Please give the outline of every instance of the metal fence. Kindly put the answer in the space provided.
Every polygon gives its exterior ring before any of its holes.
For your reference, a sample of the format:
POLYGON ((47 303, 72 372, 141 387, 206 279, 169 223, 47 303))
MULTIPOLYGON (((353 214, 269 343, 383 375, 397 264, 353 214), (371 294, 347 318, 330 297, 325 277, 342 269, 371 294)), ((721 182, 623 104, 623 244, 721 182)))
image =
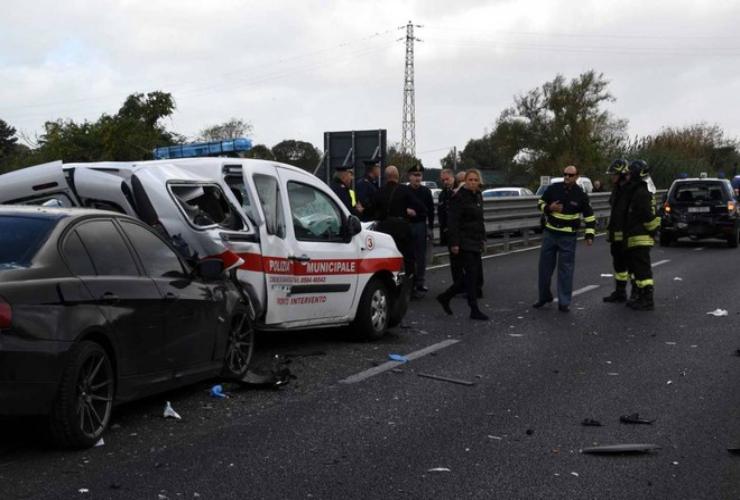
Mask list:
MULTIPOLYGON (((537 204, 539 197, 514 197, 484 200, 484 216, 486 231, 489 237, 486 248, 486 253, 494 253, 537 244, 541 239, 541 213, 538 208, 537 204)), ((610 213, 609 199, 610 193, 593 193, 588 195, 597 220, 597 231, 602 230, 606 227, 610 213)), ((436 245, 432 250, 427 252, 429 263, 440 263, 446 261, 448 257, 447 249, 436 245)), ((435 221, 434 241, 439 242, 439 231, 435 221)), ((654 194, 658 200, 667 191, 661 190, 654 194)))

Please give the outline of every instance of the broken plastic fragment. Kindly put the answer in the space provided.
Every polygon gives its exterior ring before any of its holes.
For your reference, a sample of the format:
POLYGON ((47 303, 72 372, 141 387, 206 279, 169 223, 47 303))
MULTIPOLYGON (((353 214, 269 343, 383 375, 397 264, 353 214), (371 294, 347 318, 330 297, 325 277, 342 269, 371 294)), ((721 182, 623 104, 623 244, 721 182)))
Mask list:
POLYGON ((710 315, 717 317, 727 316, 728 315, 728 311, 720 308, 718 308, 713 311, 708 312, 705 314, 710 315))
POLYGON ((87 488, 81 488, 77 491, 81 494, 87 494, 89 493, 89 489, 87 488))
POLYGON ((405 356, 398 354, 391 353, 390 355, 389 353, 389 359, 396 362, 405 363, 409 361, 405 356))
POLYGON ((582 449, 580 453, 587 454, 618 454, 641 453, 646 453, 660 449, 660 446, 653 444, 620 444, 616 445, 611 445, 591 447, 582 449))
POLYGON ((428 469, 428 472, 450 472, 452 471, 448 468, 444 467, 438 467, 434 468, 428 469))
POLYGON ((674 277, 674 281, 682 281, 682 278, 680 277, 674 277))
POLYGON ((579 473, 575 472, 572 472, 569 474, 575 477, 579 477, 579 473))
POLYGON ((170 402, 171 401, 167 401, 164 409, 163 416, 165 418, 173 418, 178 420, 182 419, 180 415, 174 410, 170 402))
POLYGON ((95 443, 94 447, 101 447, 105 445, 104 439, 102 437, 95 443))
POLYGON ((607 273, 603 273, 602 272, 601 277, 613 277, 613 274, 607 273))
POLYGON ((223 386, 220 384, 218 384, 213 386, 210 390, 210 395, 213 397, 223 399, 229 398, 227 394, 223 392, 223 386))
POLYGON ((648 420, 650 419, 641 418, 638 413, 632 413, 634 414, 620 416, 620 422, 628 424, 640 424, 651 425, 656 419, 648 420))
POLYGON ((238 381, 246 385, 266 387, 278 387, 287 384, 292 379, 296 378, 287 366, 291 362, 280 355, 275 355, 270 362, 269 362, 248 370, 244 377, 238 381))
POLYGON ((448 382, 461 385, 471 386, 475 385, 475 382, 465 380, 457 379, 430 374, 424 373, 417 373, 417 376, 424 378, 427 378, 442 381, 448 382))
POLYGON ((589 418, 585 418, 581 423, 581 425, 586 426, 602 426, 602 424, 598 421, 594 419, 589 418))

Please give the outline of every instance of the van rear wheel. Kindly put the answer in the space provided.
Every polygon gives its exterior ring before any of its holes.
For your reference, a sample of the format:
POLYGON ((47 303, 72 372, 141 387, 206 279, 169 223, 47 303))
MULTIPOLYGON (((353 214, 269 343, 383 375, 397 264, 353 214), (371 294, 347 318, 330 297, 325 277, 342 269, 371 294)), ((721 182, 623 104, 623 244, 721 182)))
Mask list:
POLYGON ((390 298, 388 290, 384 284, 378 279, 372 279, 365 288, 361 297, 356 316, 353 325, 356 329, 357 335, 364 339, 375 340, 382 338, 385 334, 389 324, 390 316, 390 298))

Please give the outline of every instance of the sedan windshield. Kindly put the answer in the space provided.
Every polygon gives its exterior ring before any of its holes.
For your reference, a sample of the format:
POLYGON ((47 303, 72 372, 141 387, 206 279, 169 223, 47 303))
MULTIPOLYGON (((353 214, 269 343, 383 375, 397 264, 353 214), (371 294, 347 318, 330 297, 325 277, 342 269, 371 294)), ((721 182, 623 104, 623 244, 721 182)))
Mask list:
POLYGON ((58 220, 46 218, 20 216, 14 215, 12 216, 0 216, 0 269, 7 268, 28 267, 41 246, 58 220))

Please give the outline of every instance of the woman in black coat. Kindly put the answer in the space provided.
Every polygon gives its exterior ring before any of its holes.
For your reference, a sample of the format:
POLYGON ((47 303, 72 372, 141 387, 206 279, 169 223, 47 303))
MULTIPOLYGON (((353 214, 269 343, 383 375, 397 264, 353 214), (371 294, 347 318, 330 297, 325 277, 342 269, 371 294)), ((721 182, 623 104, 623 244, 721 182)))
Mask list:
POLYGON ((450 301, 454 295, 463 291, 467 292, 468 303, 470 307, 470 319, 485 320, 490 319, 478 307, 477 301, 478 285, 480 278, 479 274, 482 270, 481 255, 484 245, 486 234, 483 213, 483 202, 480 189, 481 179, 480 172, 476 169, 468 169, 465 175, 465 183, 451 199, 448 214, 448 240, 452 254, 458 255, 462 263, 463 270, 462 277, 458 279, 444 292, 437 297, 445 312, 451 315, 450 301))

